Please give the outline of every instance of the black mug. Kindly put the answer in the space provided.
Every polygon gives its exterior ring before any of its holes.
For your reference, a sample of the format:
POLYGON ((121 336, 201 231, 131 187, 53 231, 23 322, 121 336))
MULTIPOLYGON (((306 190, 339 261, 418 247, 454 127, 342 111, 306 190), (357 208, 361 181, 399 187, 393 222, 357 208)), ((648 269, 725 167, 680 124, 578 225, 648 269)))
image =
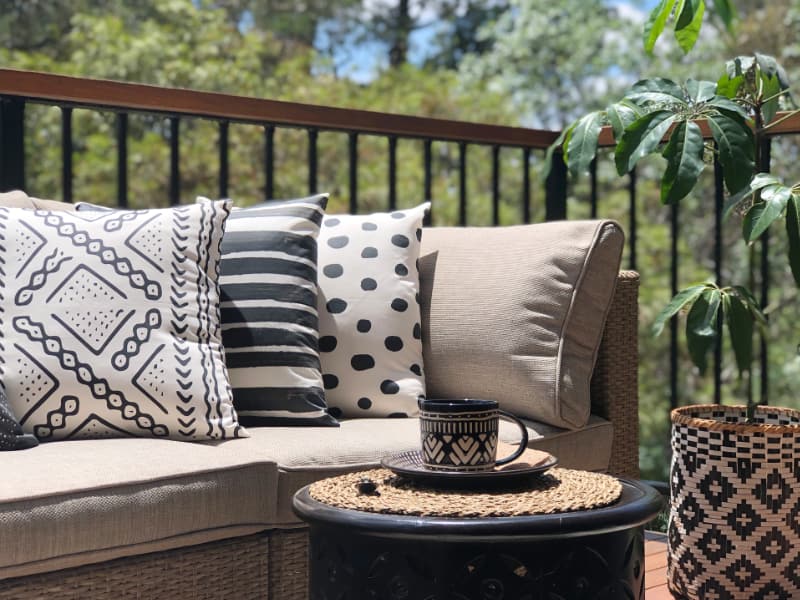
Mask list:
POLYGON ((424 466, 433 470, 470 472, 491 470, 496 466, 509 463, 521 455, 527 447, 528 437, 525 425, 516 417, 499 409, 497 401, 482 399, 447 400, 443 399, 420 399, 418 403, 420 409, 421 455, 424 466), (496 455, 500 416, 517 424, 522 434, 520 444, 516 451, 509 456, 497 459, 496 455))

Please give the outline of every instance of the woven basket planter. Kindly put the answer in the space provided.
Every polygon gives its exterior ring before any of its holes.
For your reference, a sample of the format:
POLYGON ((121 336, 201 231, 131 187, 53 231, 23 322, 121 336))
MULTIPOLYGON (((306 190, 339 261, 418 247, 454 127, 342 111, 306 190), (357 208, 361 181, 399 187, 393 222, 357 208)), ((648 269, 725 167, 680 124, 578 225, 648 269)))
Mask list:
POLYGON ((670 513, 668 578, 669 588, 674 594, 690 599, 800 598, 800 412, 776 407, 759 407, 752 423, 745 423, 746 407, 740 406, 700 405, 676 409, 672 413, 671 509, 670 513))

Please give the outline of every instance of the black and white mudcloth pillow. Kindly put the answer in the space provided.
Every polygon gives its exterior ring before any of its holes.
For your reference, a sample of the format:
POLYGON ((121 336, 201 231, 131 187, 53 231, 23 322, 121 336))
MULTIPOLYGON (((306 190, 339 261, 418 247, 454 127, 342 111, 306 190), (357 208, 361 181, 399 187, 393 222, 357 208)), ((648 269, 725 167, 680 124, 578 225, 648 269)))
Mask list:
POLYGON ((4 391, 0 386, 0 451, 26 449, 38 445, 38 440, 31 434, 25 434, 14 415, 12 413, 4 391))
POLYGON ((328 406, 334 417, 404 417, 418 414, 417 401, 425 392, 423 371, 417 261, 420 247, 422 221, 430 203, 426 203, 415 208, 371 215, 332 215, 324 219, 319 241, 319 274, 320 354, 328 406))
POLYGON ((232 211, 223 240, 220 283, 222 335, 233 392, 234 404, 244 426, 274 425, 338 426, 337 421, 327 412, 318 349, 317 274, 317 239, 328 195, 319 195, 301 199, 272 201, 232 211))
POLYGON ((41 441, 72 438, 124 436, 150 436, 191 441, 247 436, 236 420, 221 344, 218 285, 220 245, 230 205, 218 202, 159 210, 70 212, 0 208, 0 316, 0 373, 13 411, 25 431, 32 433, 41 441))

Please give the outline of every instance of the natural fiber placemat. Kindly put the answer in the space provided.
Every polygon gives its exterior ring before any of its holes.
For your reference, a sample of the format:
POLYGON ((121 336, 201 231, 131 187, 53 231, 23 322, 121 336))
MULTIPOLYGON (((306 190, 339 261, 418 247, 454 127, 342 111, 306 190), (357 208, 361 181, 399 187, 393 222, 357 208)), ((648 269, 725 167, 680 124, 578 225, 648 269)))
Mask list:
POLYGON ((380 468, 352 473, 315 482, 310 487, 310 496, 320 502, 336 507, 384 514, 449 517, 498 517, 561 513, 608 506, 618 500, 622 492, 622 485, 617 479, 608 475, 583 471, 556 468, 531 480, 530 484, 514 490, 492 491, 448 490, 425 487, 395 475, 389 470, 380 468), (363 480, 369 480, 376 485, 373 493, 364 493, 363 480))

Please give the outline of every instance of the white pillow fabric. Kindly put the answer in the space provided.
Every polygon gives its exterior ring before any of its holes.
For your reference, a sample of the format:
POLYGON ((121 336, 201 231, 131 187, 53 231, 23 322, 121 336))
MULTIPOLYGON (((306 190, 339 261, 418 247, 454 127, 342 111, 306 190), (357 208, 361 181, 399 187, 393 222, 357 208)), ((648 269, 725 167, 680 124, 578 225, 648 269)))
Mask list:
POLYGON ((336 417, 401 417, 417 415, 417 399, 425 394, 423 367, 417 262, 422 232, 422 221, 430 203, 426 203, 414 208, 370 215, 331 215, 323 220, 318 249, 318 306, 320 329, 320 356, 329 412, 336 417))
POLYGON ((0 208, 0 309, 0 372, 11 408, 26 432, 32 432, 41 441, 82 437, 149 436, 186 440, 208 440, 247 436, 236 420, 221 343, 218 282, 221 238, 230 206, 224 201, 168 209, 101 212, 73 212, 0 208))

